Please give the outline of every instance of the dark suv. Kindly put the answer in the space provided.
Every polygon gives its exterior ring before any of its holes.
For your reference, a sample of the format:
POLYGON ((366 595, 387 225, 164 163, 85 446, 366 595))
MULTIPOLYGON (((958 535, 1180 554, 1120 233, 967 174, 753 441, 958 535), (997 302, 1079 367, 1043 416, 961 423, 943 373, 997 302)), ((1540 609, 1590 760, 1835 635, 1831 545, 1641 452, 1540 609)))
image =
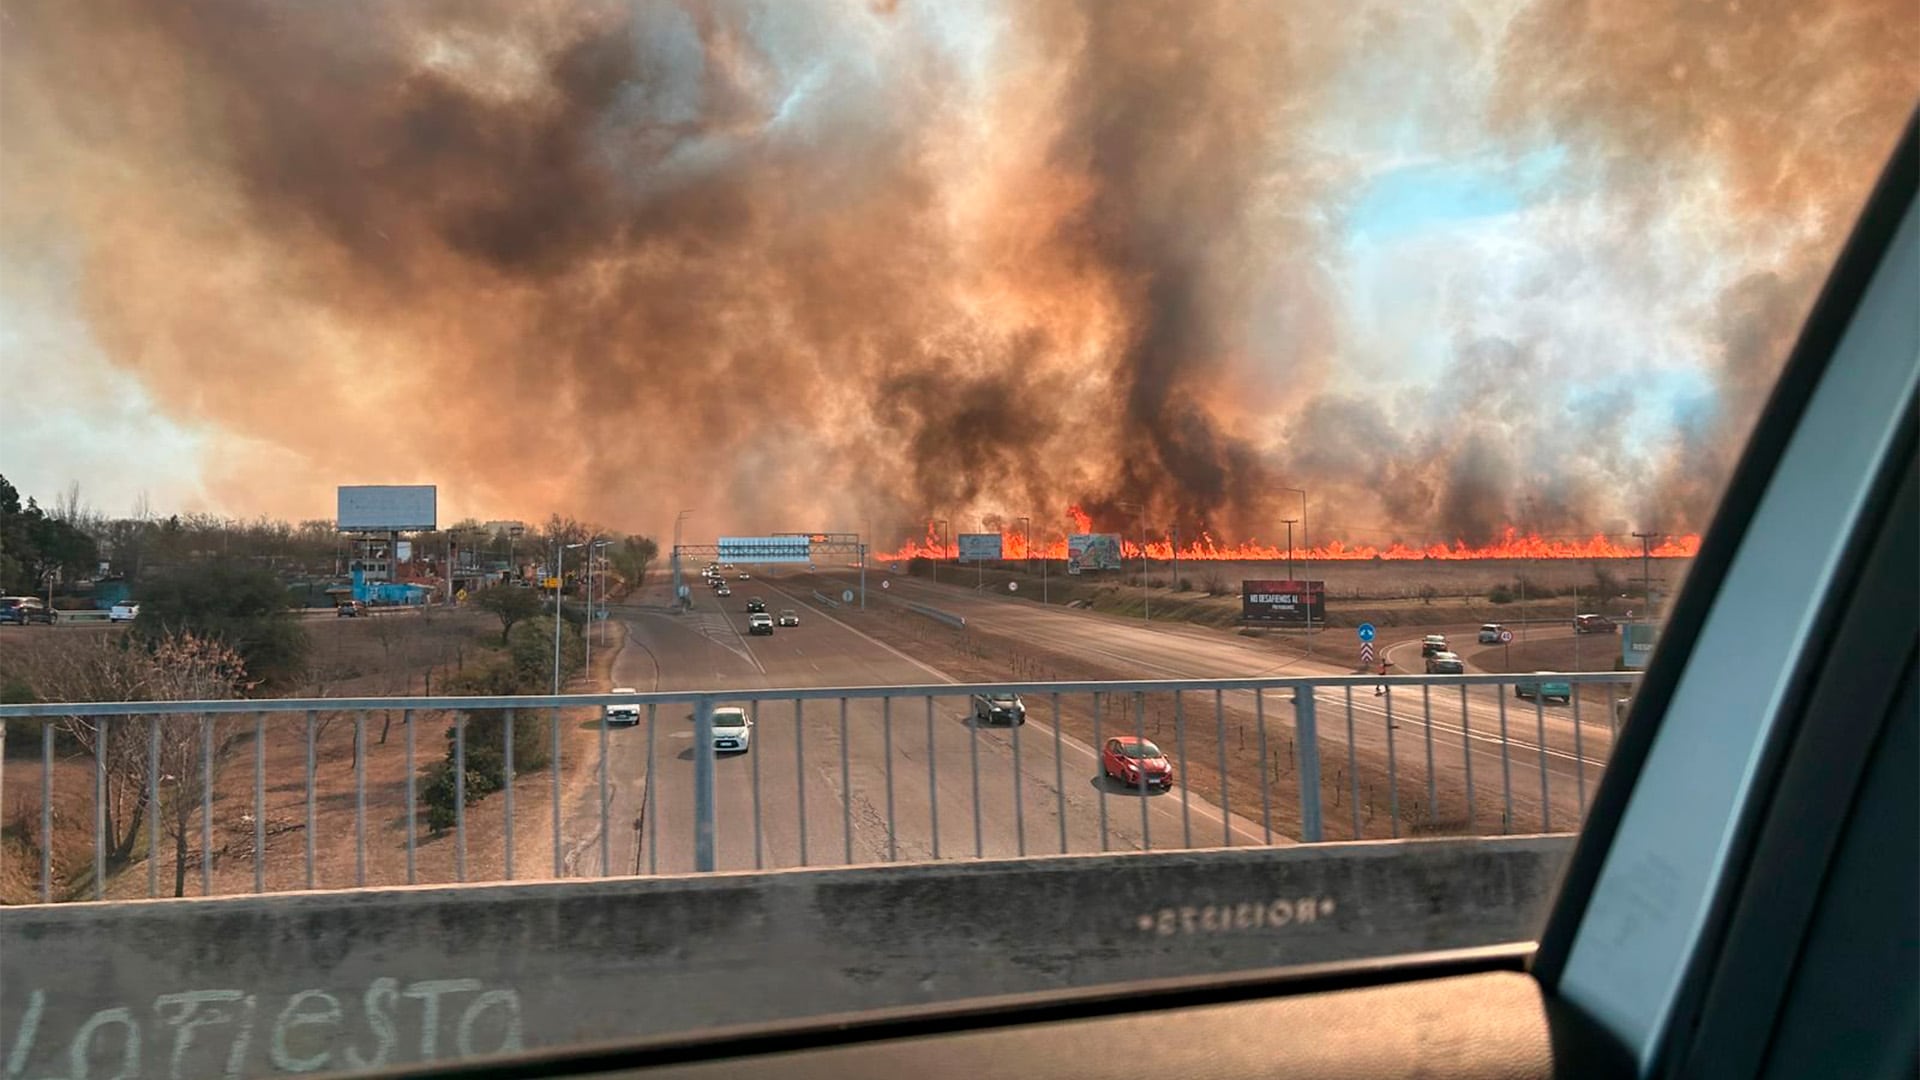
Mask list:
POLYGON ((9 623, 23 625, 34 622, 50 624, 55 620, 53 614, 40 599, 33 597, 0 597, 0 623, 9 623))
POLYGON ((1614 633, 1617 629, 1616 623, 1605 615, 1597 614, 1579 614, 1573 620, 1574 629, 1579 633, 1614 633))
POLYGON ((764 613, 768 610, 763 600, 757 596, 749 599, 746 610, 750 613, 764 613))

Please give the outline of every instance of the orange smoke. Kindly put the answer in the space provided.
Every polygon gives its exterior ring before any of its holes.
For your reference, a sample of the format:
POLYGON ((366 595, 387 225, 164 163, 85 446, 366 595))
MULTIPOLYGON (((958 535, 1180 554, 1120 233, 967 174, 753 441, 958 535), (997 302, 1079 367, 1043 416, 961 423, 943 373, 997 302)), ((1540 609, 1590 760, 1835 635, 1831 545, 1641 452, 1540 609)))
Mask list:
MULTIPOLYGON (((1383 546, 1332 541, 1318 546, 1294 546, 1290 557, 1301 561, 1362 561, 1366 560, 1615 559, 1642 557, 1644 551, 1638 542, 1597 534, 1585 539, 1543 536, 1507 526, 1497 542, 1474 546, 1462 540, 1419 546, 1396 542, 1383 546)), ((1183 561, 1282 561, 1289 558, 1289 548, 1252 539, 1226 544, 1203 532, 1199 539, 1180 544, 1177 557, 1183 561)), ((915 558, 954 560, 958 557, 957 543, 931 522, 924 536, 904 540, 895 550, 875 555, 881 561, 902 561, 915 558)), ((1036 541, 1029 552, 1026 536, 1016 527, 1001 530, 1003 559, 1038 558, 1065 560, 1069 554, 1065 535, 1036 541)), ((1701 538, 1696 533, 1664 537, 1645 552, 1656 558, 1683 558, 1697 555, 1701 538)), ((1171 538, 1148 539, 1144 549, 1149 560, 1171 561, 1176 555, 1171 538)), ((1068 510, 1078 532, 1089 532, 1090 518, 1076 506, 1068 510)), ((1125 558, 1140 558, 1141 544, 1122 536, 1121 545, 1125 558)))

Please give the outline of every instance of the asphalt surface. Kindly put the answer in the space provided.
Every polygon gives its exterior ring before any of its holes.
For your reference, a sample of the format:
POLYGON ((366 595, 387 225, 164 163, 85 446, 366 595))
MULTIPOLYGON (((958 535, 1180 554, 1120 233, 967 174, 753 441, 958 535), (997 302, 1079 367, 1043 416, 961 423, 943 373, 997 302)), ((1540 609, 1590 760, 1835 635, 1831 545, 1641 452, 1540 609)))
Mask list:
MULTIPOLYGON (((1522 700, 1487 686, 1427 690, 1404 686, 1376 696, 1371 689, 1322 689, 1315 696, 1324 779, 1331 784, 1338 768, 1351 777, 1356 754, 1369 751, 1393 760, 1398 777, 1433 777, 1433 789, 1464 792, 1471 776, 1477 813, 1501 815, 1512 802, 1507 828, 1515 832, 1562 830, 1578 825, 1612 746, 1614 730, 1609 712, 1582 704, 1577 725, 1573 706, 1522 700)), ((1283 658, 1257 640, 1216 630, 1037 604, 955 584, 934 584, 901 575, 887 575, 886 600, 913 600, 964 616, 970 627, 1013 638, 1052 643, 1103 663, 1119 678, 1152 679, 1354 674, 1358 644, 1351 629, 1329 630, 1315 640, 1339 659, 1283 658)), ((1397 675, 1424 674, 1419 641, 1428 630, 1388 628, 1378 641, 1397 675)), ((1251 717, 1251 694, 1228 694, 1223 704, 1228 716, 1251 717)), ((1572 635, 1571 627, 1535 624, 1526 628, 1529 639, 1572 635)), ((1265 706, 1269 719, 1293 711, 1273 693, 1265 706)))
MULTIPOLYGON (((748 753, 724 754, 716 761, 716 866, 727 870, 1180 847, 1190 831, 1195 848, 1222 844, 1224 823, 1218 808, 1180 789, 1145 796, 1102 781, 1093 749, 1048 724, 1048 703, 1031 699, 1025 726, 976 726, 964 695, 931 698, 806 701, 797 714, 792 700, 761 704, 748 753)), ((613 664, 613 684, 642 691, 719 690, 749 689, 950 683, 946 674, 856 629, 788 578, 756 576, 733 584, 733 596, 717 599, 695 580, 696 609, 683 615, 670 612, 666 584, 652 585, 612 612, 626 623, 630 639, 613 664), (802 624, 757 637, 747 634, 747 600, 762 596, 773 614, 787 606, 798 610, 802 624)), ((599 784, 569 816, 568 843, 574 874, 680 873, 694 869, 693 724, 690 707, 657 708, 637 725, 606 730, 605 862, 601 858, 599 784)), ((1265 843, 1261 827, 1235 814, 1229 833, 1237 844, 1265 843)))

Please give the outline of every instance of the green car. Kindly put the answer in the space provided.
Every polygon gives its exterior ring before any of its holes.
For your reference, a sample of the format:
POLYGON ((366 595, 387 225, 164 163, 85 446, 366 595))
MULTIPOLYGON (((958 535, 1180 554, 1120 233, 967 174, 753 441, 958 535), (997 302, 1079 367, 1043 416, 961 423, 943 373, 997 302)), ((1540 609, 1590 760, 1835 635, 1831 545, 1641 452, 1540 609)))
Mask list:
POLYGON ((1546 672, 1537 672, 1531 677, 1517 680, 1514 685, 1515 696, 1519 698, 1537 698, 1543 701, 1557 700, 1564 704, 1570 702, 1572 691, 1570 682, 1546 672))

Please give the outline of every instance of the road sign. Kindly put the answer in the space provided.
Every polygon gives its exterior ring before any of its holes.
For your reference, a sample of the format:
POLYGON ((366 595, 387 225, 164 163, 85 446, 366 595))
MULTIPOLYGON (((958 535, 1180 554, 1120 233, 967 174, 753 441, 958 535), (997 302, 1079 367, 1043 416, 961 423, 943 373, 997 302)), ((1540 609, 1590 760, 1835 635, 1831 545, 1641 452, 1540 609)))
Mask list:
POLYGON ((1375 655, 1373 644, 1369 641, 1364 641, 1360 647, 1360 657, 1362 666, 1370 666, 1374 663, 1375 655))
POLYGON ((690 594, 690 587, 682 584, 678 589, 678 595, 682 598, 687 598, 690 594))
POLYGON ((846 603, 852 603, 856 597, 852 590, 845 590, 841 595, 842 601, 846 603))
POLYGON ((1512 641, 1514 636, 1512 630, 1500 630, 1499 639, 1501 643, 1506 644, 1512 641))
POLYGON ((886 580, 882 580, 881 585, 882 589, 890 589, 890 581, 886 580))
POLYGON ((1009 592, 1018 592, 1018 582, 1012 581, 1008 581, 1008 588, 1009 592))
POLYGON ((1359 640, 1363 642, 1372 642, 1376 636, 1376 630, 1372 623, 1361 623, 1357 629, 1359 640))
POLYGON ((610 615, 609 611, 605 608, 597 610, 595 616, 596 620, 605 620, 609 619, 610 615))

